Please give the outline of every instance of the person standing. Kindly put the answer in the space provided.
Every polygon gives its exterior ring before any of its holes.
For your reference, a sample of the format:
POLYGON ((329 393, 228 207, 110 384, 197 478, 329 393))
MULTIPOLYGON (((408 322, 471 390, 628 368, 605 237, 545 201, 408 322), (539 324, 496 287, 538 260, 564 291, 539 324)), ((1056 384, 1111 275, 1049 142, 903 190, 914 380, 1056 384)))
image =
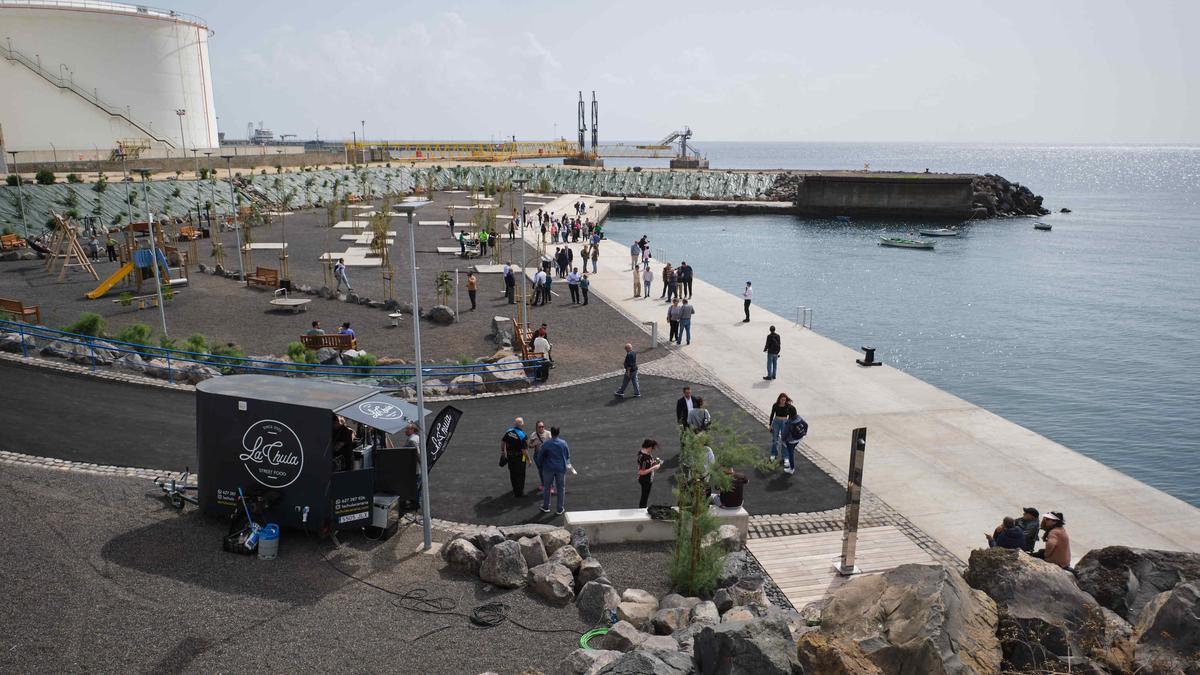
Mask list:
POLYGON ((667 285, 667 293, 666 298, 669 300, 678 299, 678 269, 671 270, 666 281, 667 285))
POLYGON ((534 433, 529 435, 527 441, 528 447, 527 451, 531 456, 535 465, 539 471, 539 477, 537 491, 540 495, 543 489, 543 485, 544 481, 541 472, 541 450, 544 442, 550 440, 551 437, 542 420, 535 421, 535 429, 534 433))
POLYGON ((589 292, 590 282, 586 273, 581 276, 579 287, 582 295, 583 305, 585 306, 589 304, 589 292))
POLYGON ((669 281, 673 271, 671 264, 668 261, 663 268, 661 273, 662 277, 662 292, 660 295, 660 299, 666 298, 669 286, 669 281))
POLYGON ((653 453, 658 447, 657 441, 647 438, 642 443, 637 458, 637 479, 641 488, 641 494, 638 508, 647 508, 649 496, 653 482, 654 475, 663 465, 663 461, 659 458, 654 457, 653 453))
POLYGON ((106 250, 109 262, 114 262, 118 261, 116 249, 117 242, 110 233, 107 238, 106 243, 106 250))
POLYGON ((580 304, 580 287, 581 276, 577 268, 573 268, 567 275, 567 282, 571 298, 572 304, 580 304))
POLYGON ((631 262, 631 270, 637 271, 639 266, 638 265, 641 255, 641 245, 636 241, 630 248, 631 262))
POLYGON ((344 282, 349 291, 353 290, 348 278, 346 270, 346 266, 343 258, 339 258, 334 266, 334 274, 337 281, 335 289, 335 293, 340 291, 341 286, 344 282))
POLYGON ((642 279, 644 294, 644 298, 649 298, 651 293, 651 288, 654 275, 647 264, 642 274, 642 279))
POLYGON ((548 275, 544 270, 539 269, 534 276, 533 283, 534 289, 533 306, 537 306, 544 303, 544 293, 545 285, 548 275))
POLYGON ((690 346, 691 338, 691 324, 694 313, 694 305, 690 304, 689 300, 684 298, 679 309, 679 319, 680 325, 676 337, 676 344, 679 345, 684 334, 686 333, 686 341, 690 346))
POLYGON ((704 408, 704 401, 702 397, 695 397, 694 406, 688 415, 687 422, 687 426, 695 433, 700 433, 707 430, 712 423, 711 413, 704 408))
POLYGON ((623 366, 624 368, 622 386, 613 394, 619 398, 623 398, 626 387, 632 382, 634 397, 637 398, 641 396, 638 378, 638 368, 636 354, 631 343, 625 343, 624 348, 626 353, 623 366))
POLYGON ((667 311, 667 320, 669 324, 669 342, 678 342, 680 308, 679 299, 676 298, 671 301, 671 305, 667 311))
POLYGON ((460 257, 466 258, 466 246, 465 233, 459 232, 456 238, 458 240, 460 247, 460 257))
POLYGON ((765 380, 772 380, 776 379, 777 373, 777 364, 781 350, 781 336, 776 331, 776 329, 773 325, 769 327, 769 331, 763 351, 767 353, 767 375, 762 378, 765 380))
POLYGON ((448 217, 448 221, 447 221, 449 232, 451 237, 454 238, 455 219, 452 212, 448 217))
POLYGON ((541 512, 549 513, 550 498, 553 491, 557 490, 556 507, 556 515, 563 515, 565 507, 565 476, 570 464, 570 454, 568 444, 560 438, 560 428, 553 425, 550 430, 551 438, 542 445, 541 460, 541 471, 543 483, 543 498, 541 512))
POLYGON ((467 290, 471 305, 471 311, 476 310, 477 280, 474 271, 469 271, 467 278, 467 290))
POLYGON ((769 421, 772 437, 772 442, 770 452, 770 460, 776 460, 782 453, 783 438, 782 437, 785 425, 790 418, 797 415, 797 411, 790 397, 785 393, 781 392, 770 410, 769 421))
POLYGON ((489 240, 489 235, 486 229, 481 229, 478 235, 480 250, 480 255, 486 257, 489 240))
POLYGON ((681 285, 681 295, 685 298, 691 299, 692 293, 693 269, 686 261, 682 261, 677 271, 679 276, 679 280, 681 285))
POLYGON ((744 289, 742 295, 744 302, 744 309, 745 317, 743 322, 750 322, 750 307, 752 302, 753 296, 752 286, 750 281, 747 281, 744 289))
POLYGON ((690 386, 684 386, 682 389, 682 396, 677 400, 676 407, 676 417, 678 425, 683 426, 687 424, 688 415, 695 406, 690 386))
POLYGON ((633 298, 640 298, 642 294, 641 283, 641 270, 635 265, 633 272, 633 287, 634 291, 633 298))
POLYGON ((513 498, 520 498, 524 496, 526 465, 529 460, 527 452, 528 444, 527 438, 523 428, 524 422, 522 417, 515 417, 513 426, 506 430, 501 441, 501 463, 508 467, 513 498))
POLYGON ((553 279, 552 275, 546 273, 543 280, 544 287, 543 292, 543 304, 550 304, 552 301, 552 290, 551 290, 553 279))
POLYGON ((507 263, 504 273, 505 295, 508 304, 515 304, 515 272, 511 263, 507 263))
MULTIPOLYGON (((593 274, 597 272, 599 253, 599 248, 598 237, 595 237, 596 241, 593 242, 590 251, 590 259, 592 264, 593 274)), ((586 260, 585 262, 585 270, 586 268, 586 260)))

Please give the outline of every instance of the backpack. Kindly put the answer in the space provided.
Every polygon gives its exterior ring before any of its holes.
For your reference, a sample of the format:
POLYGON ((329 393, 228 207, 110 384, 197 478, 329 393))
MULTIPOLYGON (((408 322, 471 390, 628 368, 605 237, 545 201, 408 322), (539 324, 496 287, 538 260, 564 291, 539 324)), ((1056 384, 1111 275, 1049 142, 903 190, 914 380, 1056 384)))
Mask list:
POLYGON ((809 426, 807 422, 798 415, 787 421, 783 433, 783 437, 785 442, 790 444, 797 443, 807 434, 809 426))

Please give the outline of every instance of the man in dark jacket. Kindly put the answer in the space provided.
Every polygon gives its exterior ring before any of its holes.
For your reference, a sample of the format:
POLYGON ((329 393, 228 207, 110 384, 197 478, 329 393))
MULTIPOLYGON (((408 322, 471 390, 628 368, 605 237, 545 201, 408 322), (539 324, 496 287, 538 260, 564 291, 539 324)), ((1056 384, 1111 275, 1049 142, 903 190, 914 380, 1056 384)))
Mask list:
POLYGON ((771 380, 776 379, 777 371, 777 363, 781 350, 781 336, 777 333, 774 325, 770 326, 764 349, 767 355, 767 375, 762 378, 765 380, 771 380))
POLYGON ((1024 532, 1024 541, 1021 548, 1027 552, 1032 553, 1039 536, 1040 513, 1036 507, 1027 507, 1023 509, 1023 515, 1015 522, 1024 532))
POLYGON ((990 547, 998 547, 1012 549, 1018 549, 1023 548, 1025 540, 1025 534, 1022 528, 1016 524, 1016 520, 1011 517, 1005 517, 1000 525, 992 535, 985 535, 990 547))
POLYGON ((681 427, 687 424, 688 415, 694 406, 690 386, 685 386, 682 390, 682 396, 677 400, 676 409, 676 414, 677 422, 681 427))

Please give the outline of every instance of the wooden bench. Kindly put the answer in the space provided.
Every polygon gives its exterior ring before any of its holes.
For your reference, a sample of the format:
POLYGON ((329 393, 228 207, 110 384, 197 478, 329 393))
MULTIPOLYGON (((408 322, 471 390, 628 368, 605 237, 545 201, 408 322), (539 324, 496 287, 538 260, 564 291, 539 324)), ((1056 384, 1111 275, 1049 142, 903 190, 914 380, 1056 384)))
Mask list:
POLYGON ((40 310, 40 306, 26 306, 20 301, 2 298, 0 298, 0 314, 13 315, 18 321, 27 322, 25 317, 33 317, 33 323, 41 324, 40 310))
POLYGON ((301 342, 306 349, 317 350, 324 348, 332 348, 340 352, 352 349, 357 349, 356 339, 352 336, 348 334, 339 334, 307 335, 300 336, 301 342))
POLYGON ((25 240, 18 235, 14 234, 4 234, 0 236, 0 250, 7 250, 25 247, 27 244, 25 240))
MULTIPOLYGON (((579 527, 585 531, 591 544, 600 544, 673 541, 675 537, 674 520, 652 520, 645 508, 567 512, 565 516, 565 526, 570 532, 579 527)), ((731 509, 711 506, 710 511, 720 525, 731 524, 737 526, 743 542, 747 538, 749 513, 743 508, 731 509)))
POLYGON ((246 275, 246 283, 248 287, 251 283, 270 287, 278 287, 279 275, 278 269, 262 267, 257 267, 254 273, 246 275))
POLYGON ((179 233, 179 238, 182 240, 193 240, 200 239, 202 235, 200 230, 192 226, 185 226, 180 228, 179 233))
POLYGON ((515 333, 514 340, 517 343, 514 346, 514 352, 519 350, 522 360, 526 361, 546 358, 545 353, 533 351, 531 345, 533 338, 526 328, 521 325, 515 318, 513 321, 515 333))

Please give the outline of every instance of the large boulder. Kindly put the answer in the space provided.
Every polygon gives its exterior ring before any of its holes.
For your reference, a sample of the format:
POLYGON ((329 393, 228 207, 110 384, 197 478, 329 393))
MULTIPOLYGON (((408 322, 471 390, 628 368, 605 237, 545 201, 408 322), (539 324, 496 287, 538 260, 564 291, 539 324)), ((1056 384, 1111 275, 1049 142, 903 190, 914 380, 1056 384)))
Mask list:
POLYGON ((736 551, 728 554, 723 557, 717 585, 718 588, 724 588, 736 584, 739 578, 743 575, 750 573, 750 560, 746 551, 736 551))
POLYGON ((515 334, 515 326, 513 321, 510 317, 494 316, 491 322, 491 335, 494 341, 498 344, 502 344, 506 342, 511 345, 515 334))
POLYGON ((970 586, 985 593, 996 602, 999 616, 998 630, 1005 668, 1015 670, 1048 670, 1089 667, 1095 670, 1120 672, 1128 670, 1133 649, 1128 637, 1130 628, 1116 614, 1101 607, 1091 596, 1079 589, 1072 574, 1053 564, 1032 557, 1019 550, 992 548, 972 551, 965 579, 970 586))
POLYGON ((1135 628, 1135 649, 1134 664, 1136 672, 1200 675, 1200 583, 1186 582, 1177 585, 1170 591, 1161 593, 1145 605, 1135 628))
POLYGON ((1200 581, 1200 553, 1131 548, 1122 546, 1110 546, 1089 551, 1074 568, 1080 588, 1094 597, 1099 604, 1115 612, 1131 623, 1136 622, 1143 607, 1152 599, 1183 581, 1200 581))
POLYGON ((715 603, 711 601, 704 601, 697 604, 690 610, 689 621, 692 623, 715 625, 721 621, 721 615, 715 603))
POLYGON ((720 526, 716 532, 710 533, 705 543, 711 545, 716 546, 727 552, 740 551, 743 545, 740 529, 735 525, 727 524, 720 526))
POLYGON ((561 564, 570 569, 572 574, 576 573, 580 570, 582 562, 582 558, 573 545, 567 545, 557 548, 548 558, 549 561, 561 564))
POLYGON ((508 588, 517 588, 525 585, 527 581, 528 568, 517 542, 505 540, 491 547, 480 567, 480 578, 485 582, 498 586, 508 588))
POLYGON ((551 604, 557 606, 564 606, 571 603, 575 597, 573 576, 570 570, 563 565, 550 561, 534 567, 528 571, 527 580, 531 589, 551 604))
POLYGON ((675 608, 680 607, 690 609, 701 602, 700 597, 687 597, 674 593, 670 593, 662 598, 660 602, 660 608, 675 608))
POLYGON ((786 623, 780 619, 756 619, 751 621, 726 623, 716 626, 706 626, 695 636, 693 648, 698 672, 704 675, 794 675, 800 675, 804 672, 800 665, 796 648, 786 623))
POLYGON ((734 604, 738 606, 755 606, 764 607, 770 604, 765 592, 765 581, 761 575, 743 575, 737 583, 727 589, 734 604))
POLYGON ((884 675, 884 671, 880 670, 866 655, 856 643, 850 640, 833 637, 824 633, 812 632, 801 636, 798 645, 798 657, 804 672, 825 675, 884 675))
POLYGON ((436 305, 429 309, 427 313, 426 318, 435 323, 442 325, 449 325, 455 322, 456 317, 453 309, 445 305, 436 305))
POLYGON ((585 583, 581 588, 576 598, 576 606, 582 619, 588 624, 596 624, 602 621, 609 610, 615 610, 621 601, 619 593, 610 585, 596 581, 585 583))
POLYGON ((735 605, 732 594, 728 588, 720 588, 713 594, 713 601, 717 608, 719 613, 723 614, 730 610, 735 605))
POLYGON ((535 537, 540 538, 541 534, 557 529, 561 529, 556 526, 547 524, 530 523, 508 526, 503 526, 499 528, 502 534, 507 538, 511 540, 519 540, 525 537, 535 537))
POLYGON ((490 390, 502 390, 520 388, 527 386, 527 375, 524 367, 521 362, 520 357, 511 354, 503 356, 484 368, 482 372, 485 380, 489 383, 490 390))
POLYGON ((546 562, 548 558, 542 543, 540 537, 523 537, 517 541, 527 565, 531 569, 546 562))
POLYGON ((456 538, 442 547, 441 552, 442 556, 453 569, 477 575, 484 560, 485 556, 471 541, 463 538, 456 538))
POLYGON ((334 348, 324 347, 317 350, 315 356, 318 363, 322 365, 342 365, 341 354, 334 348))
POLYGON ((636 626, 624 620, 620 620, 611 626, 608 632, 600 640, 600 646, 605 649, 623 652, 630 651, 639 647, 649 635, 639 630, 636 626))
POLYGON ((560 675, 595 675, 603 668, 623 654, 621 652, 609 650, 579 648, 575 650, 561 662, 556 672, 560 675))
POLYGON ((638 650, 626 653, 616 659, 600 670, 599 675, 683 675, 694 672, 692 659, 688 656, 679 652, 660 650, 638 650))
POLYGON ((581 586, 589 582, 603 579, 607 579, 603 568, 600 562, 596 558, 589 557, 582 561, 576 574, 577 585, 581 586))
POLYGON ((821 614, 821 631, 854 642, 883 672, 912 674, 935 673, 957 674, 998 672, 1001 659, 1000 645, 996 637, 997 612, 995 603, 982 592, 971 589, 957 572, 945 566, 907 564, 883 574, 855 578, 836 590, 828 600, 821 614))
POLYGON ((480 392, 484 383, 484 379, 480 375, 474 374, 464 374, 452 378, 448 386, 448 393, 452 395, 472 395, 480 392))
POLYGON ((496 527, 489 526, 471 537, 472 542, 482 551, 486 553, 490 551, 492 547, 507 540, 504 534, 496 527))
POLYGON ((649 604, 654 605, 657 611, 658 606, 658 602, 654 595, 642 589, 634 588, 627 588, 621 595, 622 601, 643 604, 649 604))
POLYGON ((653 616, 651 620, 651 628, 656 635, 669 635, 684 627, 688 624, 690 611, 686 608, 669 608, 665 609, 659 609, 653 616))
POLYGON ((639 629, 649 629, 651 620, 657 611, 657 605, 655 604, 622 601, 617 606, 617 615, 620 620, 627 622, 635 626, 639 629))
POLYGON ((547 555, 551 555, 560 548, 570 544, 570 533, 566 530, 562 528, 554 528, 539 535, 542 540, 547 555))

